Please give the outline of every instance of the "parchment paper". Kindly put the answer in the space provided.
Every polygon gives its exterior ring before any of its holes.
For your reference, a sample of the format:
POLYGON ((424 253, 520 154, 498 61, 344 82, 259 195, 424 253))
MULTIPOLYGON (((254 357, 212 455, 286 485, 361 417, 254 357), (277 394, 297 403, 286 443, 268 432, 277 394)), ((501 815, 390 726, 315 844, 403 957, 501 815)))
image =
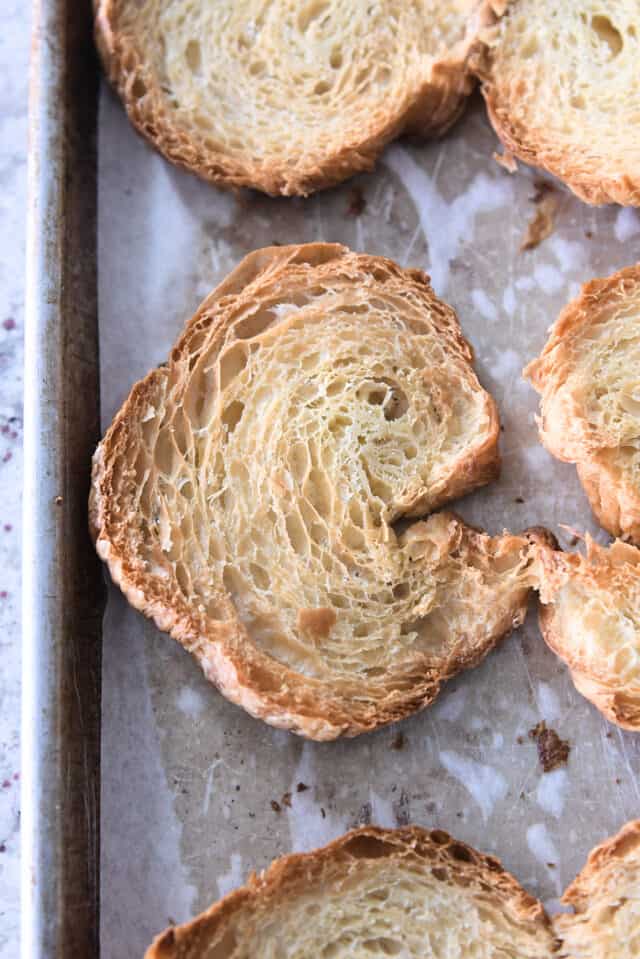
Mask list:
MULTIPOLYGON (((551 906, 582 864, 591 846, 640 813, 640 739, 607 723, 572 687, 566 668, 543 644, 533 616, 479 667, 450 682, 434 707, 398 726, 352 740, 320 745, 271 729, 224 700, 204 679, 191 656, 127 605, 118 591, 111 588, 104 632, 102 800, 102 946, 104 959, 138 956, 169 921, 184 921, 283 852, 312 849, 364 821, 389 826, 411 822, 445 829, 482 850, 498 855, 522 883, 551 906), (527 731, 542 718, 572 745, 567 767, 544 774, 527 731)), ((204 295, 251 249, 274 243, 332 240, 429 270, 436 292, 453 304, 476 351, 480 378, 498 401, 503 423, 501 480, 455 505, 465 518, 494 532, 543 523, 568 543, 559 523, 598 532, 572 466, 555 462, 538 443, 534 420, 538 398, 520 377, 521 367, 542 348, 548 327, 582 282, 640 259, 640 217, 632 210, 587 207, 560 187, 556 231, 535 250, 521 254, 519 247, 536 208, 532 200, 538 175, 525 168, 510 176, 491 159, 496 143, 478 98, 444 142, 418 147, 392 145, 373 173, 306 200, 274 200, 248 191, 234 197, 171 167, 133 132, 118 101, 104 88, 100 112, 99 235, 102 410, 105 428, 137 378, 166 358, 173 341, 204 295), (367 204, 361 215, 349 214, 356 187, 367 204)))

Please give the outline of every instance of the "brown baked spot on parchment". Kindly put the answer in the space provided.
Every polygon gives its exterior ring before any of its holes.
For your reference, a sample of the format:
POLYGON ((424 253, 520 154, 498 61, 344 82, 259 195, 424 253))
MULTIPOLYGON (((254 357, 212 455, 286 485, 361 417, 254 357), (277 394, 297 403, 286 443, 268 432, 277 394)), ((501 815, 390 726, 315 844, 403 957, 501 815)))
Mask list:
POLYGON ((536 741, 539 761, 545 773, 567 763, 570 751, 569 741, 562 740, 554 729, 547 728, 545 720, 540 720, 529 732, 529 737, 536 741))
POLYGON ((356 217, 361 215, 366 209, 366 200, 363 192, 361 188, 356 186, 351 189, 348 196, 348 206, 346 212, 348 216, 356 217))
POLYGON ((540 178, 533 181, 534 191, 533 195, 529 198, 531 202, 538 204, 547 196, 555 191, 555 187, 550 181, 540 178))

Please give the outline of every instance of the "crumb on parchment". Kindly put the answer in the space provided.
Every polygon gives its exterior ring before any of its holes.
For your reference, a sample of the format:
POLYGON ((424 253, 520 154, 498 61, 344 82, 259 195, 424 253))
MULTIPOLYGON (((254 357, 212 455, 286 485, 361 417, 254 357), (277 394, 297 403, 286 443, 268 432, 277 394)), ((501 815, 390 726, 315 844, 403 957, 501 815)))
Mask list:
POLYGON ((553 232, 555 224, 555 217, 559 202, 559 197, 551 184, 544 180, 539 180, 534 183, 535 191, 531 200, 537 207, 533 216, 529 223, 524 237, 520 247, 520 253, 534 249, 553 232))
POLYGON ((562 740, 554 729, 548 728, 545 721, 541 719, 529 732, 529 738, 536 740, 539 761, 545 773, 567 763, 570 752, 570 746, 568 741, 562 740))

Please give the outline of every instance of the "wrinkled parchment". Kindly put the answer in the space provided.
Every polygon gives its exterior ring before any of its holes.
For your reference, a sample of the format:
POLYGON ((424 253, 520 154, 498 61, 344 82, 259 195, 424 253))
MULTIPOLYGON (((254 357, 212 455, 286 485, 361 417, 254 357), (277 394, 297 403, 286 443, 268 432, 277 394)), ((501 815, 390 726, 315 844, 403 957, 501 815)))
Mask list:
MULTIPOLYGON (((140 616, 112 588, 105 622, 103 692, 102 828, 102 946, 104 959, 141 956, 152 937, 171 921, 184 921, 282 852, 314 848, 356 824, 371 821, 388 827, 409 822, 444 828, 482 850, 498 855, 528 889, 551 905, 582 864, 591 846, 640 812, 640 739, 609 725, 573 688, 564 665, 543 645, 533 616, 478 668, 450 683, 434 707, 396 727, 350 741, 318 745, 266 727, 224 700, 205 680, 189 655, 140 616), (542 719, 572 746, 568 765, 544 774, 527 731, 542 719)), ((465 518, 494 532, 543 523, 569 542, 558 524, 598 532, 572 466, 555 462, 539 444, 535 428, 536 396, 519 375, 524 364, 541 350, 547 328, 582 282, 640 259, 640 217, 632 210, 588 208, 560 187, 553 231, 535 250, 519 251, 533 215, 539 175, 523 167, 511 176, 492 159, 496 141, 478 101, 444 141, 421 147, 391 146, 374 173, 307 200, 277 200, 246 192, 233 197, 173 168, 135 136, 114 96, 105 89, 101 98, 99 196, 100 311, 103 423, 106 427, 135 380, 165 358, 182 325, 206 293, 251 249, 273 243, 332 240, 429 270, 436 292, 453 304, 476 351, 480 378, 498 400, 503 423, 501 480, 456 505, 465 518)))

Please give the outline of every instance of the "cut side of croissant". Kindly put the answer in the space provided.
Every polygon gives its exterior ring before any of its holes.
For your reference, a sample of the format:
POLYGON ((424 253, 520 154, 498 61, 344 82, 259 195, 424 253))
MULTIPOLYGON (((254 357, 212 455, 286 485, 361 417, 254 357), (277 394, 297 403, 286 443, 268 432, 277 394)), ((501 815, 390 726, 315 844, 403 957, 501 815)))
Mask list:
POLYGON ((552 0, 510 0, 500 21, 485 34, 485 42, 477 66, 492 125, 508 151, 525 162, 543 168, 560 178, 583 200, 594 205, 613 202, 625 205, 640 205, 640 138, 637 131, 640 120, 640 9, 636 0, 613 0, 605 4, 591 0, 565 0, 560 5, 552 0))
POLYGON ((108 75, 123 100, 132 124, 171 161, 225 187, 250 186, 274 195, 306 194, 339 182, 358 171, 370 170, 385 144, 402 133, 423 136, 441 135, 457 118, 474 84, 466 61, 484 12, 481 0, 441 0, 408 4, 395 0, 372 4, 359 0, 306 0, 302 2, 237 0, 96 0, 96 39, 108 75))
POLYGON ((584 285, 581 292, 561 313, 540 356, 528 365, 523 373, 541 395, 540 437, 547 449, 559 459, 577 463, 579 475, 598 520, 612 534, 640 544, 640 263, 584 285))
POLYGON ((554 916, 554 929, 562 944, 558 959, 632 959, 640 954, 640 819, 628 823, 614 836, 593 849, 584 868, 565 892, 562 902, 574 908, 574 913, 554 916))
POLYGON ((619 540, 605 549, 586 536, 586 555, 568 554, 542 547, 541 552, 540 625, 546 642, 569 666, 576 688, 611 721, 628 730, 640 730, 640 550, 619 540))
POLYGON ((554 939, 541 904, 527 893, 496 859, 481 854, 441 832, 412 828, 385 830, 365 826, 310 854, 286 856, 275 861, 264 874, 251 876, 248 883, 187 924, 167 929, 148 950, 145 959, 311 959, 401 956, 411 959, 454 959, 467 956, 476 959, 548 959, 554 950, 554 939))
POLYGON ((436 298, 423 273, 403 270, 384 258, 355 254, 336 244, 263 249, 250 255, 202 304, 171 353, 170 361, 135 386, 95 454, 90 513, 97 549, 130 602, 195 654, 209 679, 229 698, 265 721, 319 739, 355 734, 398 719, 432 702, 445 678, 477 662, 525 616, 538 534, 490 537, 446 513, 409 523, 496 476, 499 427, 495 404, 478 382, 454 311, 436 298))

